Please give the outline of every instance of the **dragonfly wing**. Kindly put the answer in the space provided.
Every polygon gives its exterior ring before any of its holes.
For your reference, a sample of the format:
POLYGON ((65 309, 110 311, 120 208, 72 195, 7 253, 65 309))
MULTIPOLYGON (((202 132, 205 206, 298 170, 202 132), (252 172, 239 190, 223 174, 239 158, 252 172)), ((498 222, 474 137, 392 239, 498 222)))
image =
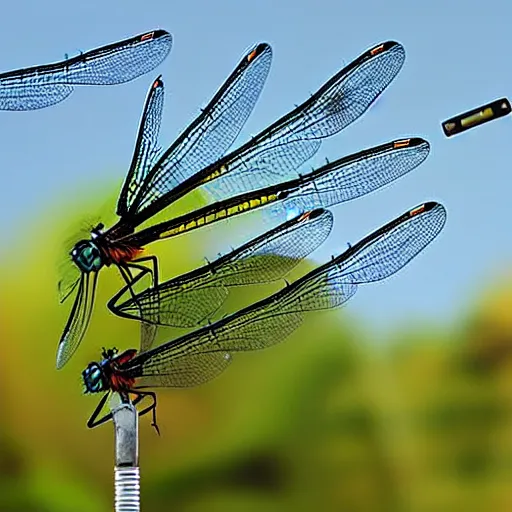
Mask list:
POLYGON ((166 367, 165 372, 153 375, 145 375, 137 380, 137 387, 190 387, 202 384, 215 378, 228 367, 232 359, 229 353, 216 352, 212 353, 193 354, 178 358, 174 360, 166 367))
POLYGON ((84 54, 57 63, 21 69, 0 74, 0 110, 33 110, 56 104, 71 94, 74 85, 111 85, 126 82, 150 71, 163 61, 170 51, 172 44, 172 36, 162 29, 92 50, 84 54))
POLYGON ((44 108, 59 103, 68 97, 73 92, 73 87, 62 84, 58 84, 50 86, 45 86, 36 84, 26 87, 22 87, 10 85, 3 85, 0 80, 0 110, 18 111, 33 110, 44 108))
POLYGON ((299 216, 262 235, 204 267, 146 289, 135 297, 130 297, 122 303, 118 300, 110 307, 116 314, 142 319, 155 324, 179 327, 196 327, 203 324, 214 314, 227 298, 229 286, 243 285, 268 282, 282 277, 325 240, 332 229, 333 219, 331 212, 319 209, 299 216))
MULTIPOLYGON (((139 212, 148 207, 157 199, 167 196, 171 202, 173 195, 173 189, 186 180, 190 179, 204 167, 217 160, 232 145, 253 109, 265 82, 270 68, 272 54, 270 46, 266 44, 259 44, 248 53, 202 112, 164 153, 151 172, 139 193, 133 210, 139 212)), ((199 186, 199 182, 194 186, 199 186)))
POLYGON ((157 335, 158 330, 158 326, 152 323, 141 321, 140 326, 141 331, 140 336, 141 341, 140 346, 140 352, 144 352, 152 347, 157 335))
POLYGON ((122 217, 127 214, 139 189, 150 170, 154 164, 159 154, 158 139, 161 123, 164 100, 164 84, 159 76, 153 83, 148 94, 140 124, 134 153, 130 167, 119 198, 117 209, 117 214, 122 217))
POLYGON ((58 285, 59 301, 62 305, 67 299, 79 285, 80 281, 80 277, 76 278, 70 276, 72 275, 63 276, 61 280, 59 280, 58 285))
POLYGON ((218 179, 205 183, 204 188, 211 198, 219 202, 231 196, 278 183, 284 180, 290 179, 297 175, 296 171, 320 149, 321 139, 303 140, 292 140, 292 137, 287 137, 282 140, 278 139, 267 144, 255 145, 247 158, 241 155, 232 161, 228 167, 230 171, 218 179))
POLYGON ((282 308, 283 303, 265 303, 263 307, 242 309, 241 314, 230 315, 228 323, 221 321, 178 339, 164 344, 138 356, 131 369, 135 375, 140 375, 146 377, 152 377, 171 373, 168 369, 174 362, 192 356, 209 353, 222 354, 238 351, 254 350, 264 348, 280 342, 301 325, 304 315, 300 309, 287 307, 282 308), (228 351, 225 347, 232 347, 228 351))
POLYGON ((361 244, 360 248, 354 246, 355 250, 351 250, 350 257, 341 260, 336 270, 340 280, 358 284, 368 283, 382 280, 392 275, 402 268, 428 245, 442 230, 446 221, 446 211, 442 204, 431 202, 419 206, 407 212, 386 227, 379 230, 369 237, 369 241, 361 244))
POLYGON ((442 204, 431 202, 416 207, 374 232, 357 244, 351 247, 344 253, 310 274, 311 278, 303 278, 286 302, 296 302, 303 311, 326 309, 340 306, 356 293, 358 285, 386 279, 401 269, 435 239, 443 228, 446 220, 446 211, 442 204))
POLYGON ((163 30, 158 30, 144 34, 113 44, 92 50, 80 56, 75 57, 61 63, 62 68, 60 73, 56 73, 53 79, 58 82, 75 85, 113 85, 128 82, 154 69, 168 56, 172 47, 172 35, 163 30))
POLYGON ((407 173, 422 163, 429 154, 429 143, 417 137, 388 143, 359 152, 328 164, 297 179, 274 186, 240 195, 209 205, 176 218, 146 228, 126 237, 123 241, 131 245, 141 247, 156 240, 175 236, 264 207, 269 218, 288 218, 297 214, 320 207, 329 207, 365 195, 386 185, 407 173))
POLYGON ((333 216, 330 211, 319 209, 298 216, 263 234, 232 253, 233 257, 229 258, 229 254, 212 264, 216 266, 215 277, 225 286, 234 286, 269 282, 283 277, 295 267, 298 263, 322 244, 330 234, 333 224, 333 216))
POLYGON ((203 280, 199 279, 194 282, 179 280, 171 280, 160 285, 156 288, 151 287, 136 295, 136 298, 130 297, 121 304, 117 303, 110 306, 114 313, 140 319, 152 324, 188 328, 196 327, 202 324, 217 311, 227 298, 228 292, 220 283, 212 283, 208 286, 203 286, 203 280))
POLYGON ((160 295, 160 323, 177 327, 197 327, 203 324, 217 311, 227 298, 228 292, 223 286, 214 284, 211 286, 202 288, 190 289, 185 288, 182 293, 168 292, 171 290, 164 290, 160 295))
POLYGON ((62 368, 69 360, 77 349, 83 338, 89 323, 93 308, 97 281, 97 273, 93 272, 88 274, 82 273, 75 300, 58 346, 56 365, 58 369, 62 368))
POLYGON ((327 207, 339 204, 368 194, 396 180, 419 166, 428 156, 430 149, 429 143, 422 139, 414 138, 391 142, 341 159, 326 165, 307 176, 299 187, 270 209, 270 213, 279 215, 294 214, 319 206, 327 207))
POLYGON ((59 275, 58 288, 59 302, 62 303, 69 297, 79 284, 81 280, 81 273, 79 269, 70 259, 68 254, 66 254, 66 259, 62 261, 58 269, 59 275))
POLYGON ((218 201, 238 193, 265 187, 293 178, 296 170, 317 152, 321 144, 321 139, 334 135, 362 116, 399 73, 405 59, 405 51, 402 45, 395 42, 386 42, 366 52, 336 74, 305 102, 258 135, 250 142, 244 146, 245 150, 235 150, 231 161, 228 155, 222 165, 227 169, 221 178, 205 184, 206 190, 218 201))
POLYGON ((331 308, 342 305, 354 295, 359 284, 385 279, 399 270, 427 246, 442 231, 446 218, 446 211, 441 204, 430 202, 414 208, 371 234, 336 258, 309 273, 302 278, 271 296, 211 325, 177 339, 173 340, 134 358, 132 370, 135 375, 156 376, 167 372, 167 368, 176 360, 189 355, 209 353, 221 353, 263 349, 281 341, 300 326, 306 312, 331 308))

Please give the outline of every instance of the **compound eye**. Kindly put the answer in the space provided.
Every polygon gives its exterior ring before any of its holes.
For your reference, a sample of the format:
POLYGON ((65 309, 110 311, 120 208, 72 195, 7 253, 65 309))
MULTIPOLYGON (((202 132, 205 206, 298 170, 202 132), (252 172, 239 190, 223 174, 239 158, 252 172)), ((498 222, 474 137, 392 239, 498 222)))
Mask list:
POLYGON ((90 262, 91 262, 94 257, 94 248, 90 246, 89 246, 84 249, 83 254, 87 261, 90 262))
POLYGON ((87 252, 86 256, 89 262, 92 263, 99 255, 100 254, 98 249, 94 246, 91 246, 87 248, 87 252))
POLYGON ((103 386, 101 369, 96 365, 88 366, 84 372, 84 379, 87 389, 91 392, 96 392, 101 391, 103 386))
POLYGON ((101 385, 99 381, 98 381, 92 384, 92 390, 95 392, 97 392, 101 390, 101 385))
POLYGON ((91 375, 90 375, 92 380, 97 381, 101 376, 101 372, 98 367, 93 367, 95 368, 91 369, 91 375))
POLYGON ((83 250, 83 257, 85 264, 89 271, 92 270, 97 270, 101 265, 101 254, 99 248, 92 244, 88 246, 83 250))

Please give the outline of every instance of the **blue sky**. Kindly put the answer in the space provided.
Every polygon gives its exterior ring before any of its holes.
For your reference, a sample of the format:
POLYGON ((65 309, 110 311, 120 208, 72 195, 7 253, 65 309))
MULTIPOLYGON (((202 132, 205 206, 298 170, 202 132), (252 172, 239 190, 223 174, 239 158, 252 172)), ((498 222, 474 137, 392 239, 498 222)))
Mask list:
POLYGON ((417 316, 437 321, 446 320, 506 267, 512 254, 509 147, 512 141, 512 118, 505 118, 446 140, 439 124, 444 119, 509 94, 512 81, 510 18, 512 7, 506 1, 468 2, 458 1, 405 2, 274 1, 245 2, 233 1, 142 2, 129 0, 73 2, 21 0, 4 5, 0 19, 1 71, 60 60, 64 57, 159 27, 169 30, 175 38, 171 55, 157 70, 129 84, 113 87, 80 88, 58 106, 39 111, 19 113, 0 112, 3 177, 0 230, 6 247, 13 243, 28 219, 83 186, 117 179, 120 184, 130 162, 139 117, 148 87, 157 74, 163 73, 167 93, 161 139, 165 145, 192 119, 235 66, 244 50, 257 41, 268 41, 274 48, 273 66, 261 97, 239 141, 257 132, 302 101, 345 64, 376 43, 391 39, 403 43, 408 57, 400 74, 371 110, 362 119, 325 143, 312 164, 320 164, 326 156, 332 159, 397 138, 416 135, 428 139, 433 147, 425 164, 389 188, 333 209, 336 218, 334 234, 314 257, 320 261, 336 253, 409 208, 426 200, 439 200, 448 208, 448 222, 443 234, 400 274, 381 284, 364 287, 349 305, 351 312, 364 318, 376 328, 417 316))

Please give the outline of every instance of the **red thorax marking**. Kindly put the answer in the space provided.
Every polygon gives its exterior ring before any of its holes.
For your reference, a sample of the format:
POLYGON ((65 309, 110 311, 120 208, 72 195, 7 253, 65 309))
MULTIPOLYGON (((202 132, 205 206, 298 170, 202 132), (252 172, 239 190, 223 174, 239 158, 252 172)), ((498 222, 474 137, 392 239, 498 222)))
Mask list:
POLYGON ((124 352, 114 360, 111 364, 110 387, 112 391, 117 391, 115 392, 130 390, 134 385, 136 379, 131 377, 127 377, 123 375, 120 371, 120 367, 127 362, 135 357, 137 350, 133 349, 129 349, 124 352))
POLYGON ((113 263, 117 264, 124 263, 132 261, 139 255, 143 252, 142 248, 127 245, 115 244, 109 244, 105 249, 108 257, 113 263))
POLYGON ((135 382, 135 378, 128 378, 118 374, 113 373, 110 378, 110 386, 111 390, 117 392, 122 391, 126 391, 130 389, 134 386, 135 382))

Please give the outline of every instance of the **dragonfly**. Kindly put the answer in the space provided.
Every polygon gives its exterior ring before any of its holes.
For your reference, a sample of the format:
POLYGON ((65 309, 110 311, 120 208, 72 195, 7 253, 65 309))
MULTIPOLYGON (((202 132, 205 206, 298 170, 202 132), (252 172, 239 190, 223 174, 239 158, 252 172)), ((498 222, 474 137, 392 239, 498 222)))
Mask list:
POLYGON ((264 349, 281 342, 302 324, 308 312, 339 307, 353 297, 360 285, 385 279, 399 271, 437 237, 445 225, 446 213, 444 206, 436 202, 426 202, 411 209, 367 236, 341 254, 266 298, 204 327, 155 347, 148 346, 145 350, 128 349, 120 353, 115 349, 103 350, 102 361, 90 363, 81 374, 86 393, 105 393, 87 423, 90 429, 110 420, 111 414, 100 415, 110 393, 119 393, 124 399, 134 397, 134 404, 148 396, 150 404, 138 412, 141 416, 152 411, 152 424, 158 432, 156 417, 157 394, 150 389, 162 387, 184 388, 202 384, 216 377, 230 365, 233 353, 264 349))
POLYGON ((0 110, 20 111, 40 109, 59 103, 69 96, 76 85, 113 85, 128 82, 154 69, 166 58, 172 48, 172 36, 167 31, 159 29, 94 49, 63 61, 0 73, 0 110))
MULTIPOLYGON (((314 217, 315 222, 303 223, 300 213, 294 220, 288 221, 217 260, 197 269, 161 283, 156 278, 154 286, 148 287, 140 293, 134 293, 134 287, 150 270, 146 269, 118 292, 107 304, 110 311, 119 316, 152 324, 177 327, 194 327, 208 319, 222 304, 228 296, 227 287, 268 282, 284 276, 298 260, 288 260, 289 256, 304 257, 314 249, 307 244, 323 232, 317 228, 323 220, 314 217), (131 296, 129 300, 120 301, 128 292, 131 296), (298 226, 302 229, 300 235, 296 233, 298 226), (299 245, 300 240, 307 246, 299 245)), ((329 207, 363 195, 383 186, 415 168, 424 161, 429 152, 429 143, 420 138, 395 141, 363 151, 330 163, 299 178, 267 189, 246 194, 223 202, 221 208, 205 207, 201 217, 194 212, 184 218, 173 220, 151 228, 154 233, 178 233, 181 226, 186 226, 189 232, 195 223, 199 226, 214 219, 215 211, 221 216, 232 216, 243 212, 245 208, 272 207, 272 216, 281 216, 286 212, 301 211, 318 206, 329 207)))
MULTIPOLYGON (((157 258, 153 255, 143 255, 144 248, 152 242, 184 233, 190 230, 233 215, 236 201, 243 201, 238 207, 246 211, 244 193, 275 184, 298 175, 296 170, 318 151, 322 139, 338 132, 360 117, 391 82, 403 65, 406 53, 400 44, 390 41, 368 50, 333 76, 310 98, 231 153, 225 154, 236 138, 256 102, 269 70, 272 53, 269 45, 261 42, 248 52, 234 71, 198 116, 164 152, 158 149, 158 137, 163 105, 164 86, 160 76, 153 84, 148 94, 141 119, 133 158, 119 197, 117 208, 118 222, 106 231, 101 223, 91 230, 90 239, 79 240, 70 251, 70 265, 59 285, 61 302, 75 293, 75 298, 57 350, 57 368, 61 368, 71 357, 84 337, 93 308, 98 272, 104 267, 115 265, 128 284, 133 280, 131 270, 142 270, 141 261, 152 266, 153 280, 157 274, 157 258), (142 224, 188 193, 202 186, 216 201, 207 210, 199 209, 196 213, 207 217, 178 217, 168 230, 168 224, 160 224, 150 229, 135 230, 142 224)), ((315 209, 321 204, 303 210, 315 209)))
MULTIPOLYGON (((328 207, 354 199, 381 188, 414 169, 426 159, 430 150, 429 142, 420 138, 410 138, 386 143, 328 163, 309 173, 287 182, 243 194, 205 206, 199 209, 164 222, 159 223, 113 241, 104 239, 100 233, 93 240, 99 265, 103 265, 102 254, 113 255, 123 277, 131 291, 134 278, 130 268, 147 273, 147 268, 135 262, 145 258, 131 259, 129 267, 114 251, 121 251, 125 254, 139 254, 145 246, 155 241, 179 235, 251 211, 265 207, 273 217, 281 217, 293 212, 301 212, 320 207, 328 207)), ((98 271, 91 270, 89 274, 83 272, 78 293, 64 335, 82 333, 89 320, 98 271), (75 314, 74 307, 86 312, 87 317, 75 314), (82 308, 82 297, 90 302, 86 308, 82 308), (92 294, 89 286, 89 280, 92 274, 92 294), (76 330, 73 324, 76 319, 79 323, 76 330)), ((155 256, 147 256, 153 263, 152 275, 154 287, 158 287, 158 267, 155 256)), ((73 344, 65 345, 62 340, 58 350, 76 349, 77 336, 69 338, 73 344)), ((91 246, 91 242, 84 241, 84 252, 91 246)), ((76 258, 81 255, 71 253, 76 258)), ((117 312, 114 306, 111 311, 117 312)))
POLYGON ((150 271, 142 272, 134 278, 130 286, 125 286, 108 302, 108 308, 119 316, 152 324, 186 328, 195 327, 202 324, 218 310, 227 298, 230 287, 270 282, 279 279, 291 271, 299 262, 323 243, 330 234, 333 224, 333 216, 330 211, 321 208, 302 213, 242 245, 229 253, 201 267, 151 287, 121 303, 121 299, 150 271))

